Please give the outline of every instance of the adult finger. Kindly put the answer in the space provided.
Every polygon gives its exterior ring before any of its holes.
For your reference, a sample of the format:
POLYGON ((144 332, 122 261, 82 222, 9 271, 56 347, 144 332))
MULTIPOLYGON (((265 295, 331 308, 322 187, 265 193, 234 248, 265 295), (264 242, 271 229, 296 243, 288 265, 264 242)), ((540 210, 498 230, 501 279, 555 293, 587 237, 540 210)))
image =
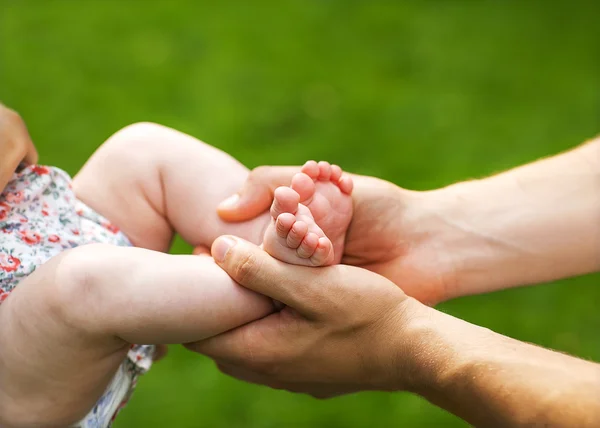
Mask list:
POLYGON ((254 371, 249 370, 242 368, 239 366, 221 362, 216 362, 217 368, 223 373, 229 376, 248 383, 267 386, 274 389, 287 389, 280 383, 275 381, 271 378, 254 371))
POLYGON ((216 239, 212 247, 212 255, 216 263, 232 277, 239 284, 260 294, 267 296, 293 308, 308 317, 314 316, 319 312, 318 308, 320 292, 319 285, 328 277, 327 272, 328 268, 314 268, 291 265, 278 261, 257 246, 234 236, 223 236, 216 239))
POLYGON ((19 164, 23 161, 27 163, 33 163, 37 162, 37 152, 28 132, 24 122, 18 113, 0 104, 0 152, 2 156, 0 159, 0 190, 4 188, 12 176, 19 164))
POLYGON ((30 165, 34 165, 38 163, 39 156, 34 144, 33 143, 28 133, 23 138, 27 138, 26 143, 27 147, 24 159, 23 160, 24 163, 30 165))
POLYGON ((261 166, 252 170, 242 188, 239 192, 231 196, 225 200, 218 206, 217 211, 219 215, 224 221, 235 222, 250 220, 268 209, 272 202, 274 190, 280 186, 289 185, 294 174, 300 171, 300 167, 261 166))
POLYGON ((19 164, 22 158, 21 152, 16 151, 12 151, 7 153, 2 153, 3 158, 0 164, 0 193, 4 189, 10 180, 15 171, 19 164))
MULTIPOLYGON (((188 343, 184 345, 188 349, 207 356, 221 363, 243 367, 249 370, 256 370, 264 373, 274 366, 275 360, 284 358, 285 350, 290 349, 298 332, 305 326, 307 321, 300 317, 293 322, 286 322, 290 319, 283 319, 281 313, 274 313, 264 318, 213 337, 192 343, 188 343)), ((294 316, 286 313, 285 317, 294 316)))
POLYGON ((340 385, 336 384, 330 384, 325 380, 322 382, 310 382, 296 381, 294 382, 282 380, 277 374, 270 376, 262 373, 247 369, 242 366, 216 361, 217 368, 223 373, 227 375, 248 383, 267 386, 273 389, 284 390, 295 393, 301 393, 310 395, 315 398, 322 399, 330 398, 351 392, 360 390, 361 389, 358 385, 354 387, 347 384, 340 385))

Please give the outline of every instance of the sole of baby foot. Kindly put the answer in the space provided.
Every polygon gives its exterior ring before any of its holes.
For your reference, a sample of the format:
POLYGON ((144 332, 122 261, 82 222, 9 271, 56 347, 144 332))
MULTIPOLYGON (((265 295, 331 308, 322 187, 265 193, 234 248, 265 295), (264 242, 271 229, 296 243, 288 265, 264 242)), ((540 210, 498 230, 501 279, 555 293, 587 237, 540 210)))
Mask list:
POLYGON ((333 264, 340 264, 343 254, 346 233, 352 219, 353 205, 351 194, 353 189, 353 182, 351 177, 343 172, 339 166, 324 162, 308 161, 302 168, 300 173, 296 174, 292 179, 291 188, 298 194, 300 203, 309 209, 315 222, 331 241, 333 245, 334 255, 333 264))
POLYGON ((284 262, 297 265, 318 267, 332 264, 334 260, 333 244, 316 223, 309 209, 304 205, 298 203, 300 196, 297 192, 288 187, 282 187, 275 190, 275 198, 271 210, 272 220, 265 233, 263 247, 270 255, 284 262))

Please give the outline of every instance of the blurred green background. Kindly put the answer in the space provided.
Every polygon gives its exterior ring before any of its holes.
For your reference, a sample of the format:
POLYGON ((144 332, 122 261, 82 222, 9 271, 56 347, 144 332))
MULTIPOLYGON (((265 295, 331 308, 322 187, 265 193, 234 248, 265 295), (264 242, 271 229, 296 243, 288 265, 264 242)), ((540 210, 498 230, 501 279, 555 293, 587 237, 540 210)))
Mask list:
MULTIPOLYGON (((426 189, 492 173, 572 147, 600 131, 600 1, 423 1, 419 2, 328 0, 278 1, 48 1, 0 0, 0 100, 22 113, 45 162, 75 173, 94 149, 119 128, 136 121, 155 121, 185 131, 229 152, 250 167, 265 164, 299 164, 310 158, 331 160, 354 172, 379 176, 409 188, 426 189)), ((418 398, 404 394, 365 393, 324 402, 238 382, 218 373, 210 361, 174 347, 170 356, 141 380, 137 393, 116 423, 116 427, 392 427, 465 426, 461 421, 418 398)), ((551 284, 456 300, 440 306, 441 310, 513 337, 600 361, 600 275, 593 275, 551 284)), ((179 242, 174 251, 189 250, 179 242)))

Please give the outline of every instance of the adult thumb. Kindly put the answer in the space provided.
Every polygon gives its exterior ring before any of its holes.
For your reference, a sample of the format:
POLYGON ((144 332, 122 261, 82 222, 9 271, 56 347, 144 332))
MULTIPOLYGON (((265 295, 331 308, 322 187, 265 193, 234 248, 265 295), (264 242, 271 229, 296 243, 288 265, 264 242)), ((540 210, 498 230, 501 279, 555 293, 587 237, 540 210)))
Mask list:
POLYGON ((222 220, 230 222, 238 222, 253 219, 267 210, 272 202, 274 190, 278 187, 290 184, 294 174, 300 171, 300 167, 276 167, 265 166, 257 168, 250 172, 249 176, 239 192, 227 198, 217 207, 217 211, 222 220))
POLYGON ((248 289, 271 298, 293 308, 306 315, 312 314, 314 309, 311 305, 315 276, 319 273, 318 269, 288 264, 275 259, 259 247, 245 240, 229 235, 218 237, 213 243, 211 253, 215 261, 234 281, 248 289))

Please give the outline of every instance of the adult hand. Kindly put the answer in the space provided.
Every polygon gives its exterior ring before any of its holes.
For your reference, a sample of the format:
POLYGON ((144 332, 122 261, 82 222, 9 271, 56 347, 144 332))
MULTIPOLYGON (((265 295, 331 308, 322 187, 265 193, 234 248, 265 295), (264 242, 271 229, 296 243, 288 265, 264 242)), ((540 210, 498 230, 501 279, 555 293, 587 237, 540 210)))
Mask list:
POLYGON ((381 276, 363 269, 341 265, 322 268, 309 268, 289 265, 273 259, 257 247, 238 238, 223 237, 214 242, 213 257, 236 281, 259 293, 265 294, 287 305, 282 310, 267 317, 208 340, 186 346, 216 359, 221 370, 242 379, 292 391, 307 393, 317 397, 325 397, 363 390, 388 390, 405 388, 412 372, 410 359, 404 351, 416 352, 409 335, 402 332, 412 300, 390 281, 381 276))
POLYGON ((597 427, 600 423, 600 365, 540 348, 505 337, 439 312, 405 296, 403 292, 383 277, 362 269, 341 265, 319 268, 294 266, 277 261, 256 246, 232 237, 221 237, 215 241, 212 251, 214 259, 234 280, 256 292, 272 297, 288 305, 279 312, 212 338, 185 346, 215 359, 221 370, 242 380, 323 398, 364 390, 406 390, 417 393, 476 426, 501 427, 542 426, 571 427, 597 427))
POLYGON ((24 122, 18 114, 12 110, 0 104, 0 191, 4 188, 20 163, 33 164, 37 163, 38 155, 34 145, 30 137, 24 122))
MULTIPOLYGON (((348 230, 342 262, 374 271, 393 281, 409 295, 429 304, 463 295, 483 293, 505 288, 550 281, 600 270, 600 159, 600 137, 571 151, 526 165, 489 178, 460 183, 437 190, 425 192, 408 191, 384 181, 368 177, 355 177, 353 218, 348 230)), ((253 171, 239 195, 225 201, 219 208, 219 215, 226 221, 243 221, 267 209, 275 187, 289 184, 291 177, 299 169, 287 167, 262 167, 253 171)))
MULTIPOLYGON (((342 263, 364 268, 380 274, 397 284, 409 295, 427 304, 433 304, 454 296, 457 281, 453 251, 446 251, 444 244, 454 240, 455 231, 437 212, 445 197, 435 192, 417 192, 404 189, 386 181, 370 177, 353 175, 354 187, 353 193, 354 209, 353 218, 347 233, 342 263)), ((276 188, 290 183, 293 175, 299 171, 300 167, 264 167, 254 169, 240 192, 223 202, 217 211, 223 220, 233 222, 244 221, 255 217, 269 208, 276 188)))

